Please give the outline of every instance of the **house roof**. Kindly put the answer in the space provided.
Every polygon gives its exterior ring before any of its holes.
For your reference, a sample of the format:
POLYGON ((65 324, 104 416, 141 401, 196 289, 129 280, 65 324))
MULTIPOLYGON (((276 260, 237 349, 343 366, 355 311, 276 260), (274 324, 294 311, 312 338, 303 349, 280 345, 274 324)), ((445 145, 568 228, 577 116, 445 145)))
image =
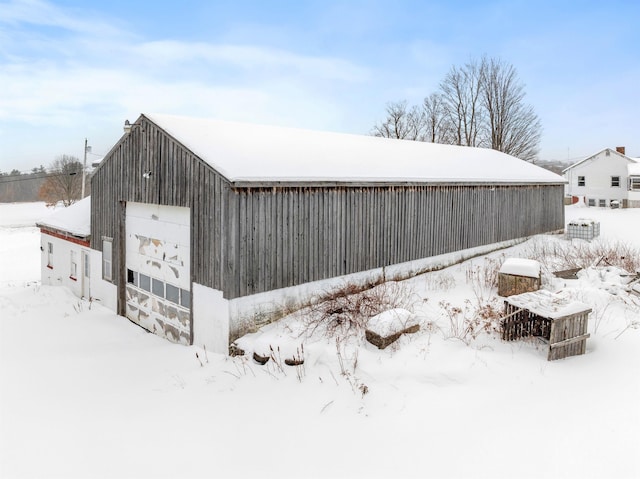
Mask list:
POLYGON ((632 162, 635 161, 634 160, 620 153, 613 149, 609 148, 605 148, 575 163, 566 168, 562 172, 563 174, 569 170, 582 164, 583 163, 592 159, 598 155, 608 150, 612 153, 632 162))
POLYGON ((630 163, 628 166, 628 174, 636 176, 636 175, 640 175, 640 161, 636 161, 635 163, 630 163))
POLYGON ((90 220, 91 204, 90 197, 87 197, 66 208, 59 209, 43 220, 36 222, 37 227, 52 228, 56 230, 63 231, 79 237, 86 238, 90 236, 90 220))
POLYGON ((564 178, 540 167, 495 150, 383 138, 369 136, 326 132, 158 114, 144 114, 147 118, 157 125, 232 182, 405 182, 508 183, 534 183, 565 184, 564 178))

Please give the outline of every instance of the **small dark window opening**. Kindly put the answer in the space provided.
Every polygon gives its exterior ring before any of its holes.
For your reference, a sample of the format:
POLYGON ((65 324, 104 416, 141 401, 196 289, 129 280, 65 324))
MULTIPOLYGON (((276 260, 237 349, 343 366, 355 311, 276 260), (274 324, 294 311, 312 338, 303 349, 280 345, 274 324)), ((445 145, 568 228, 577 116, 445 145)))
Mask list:
POLYGON ((585 176, 578 176, 578 186, 580 186, 584 187, 586 183, 585 180, 585 176))
POLYGON ((611 179, 611 187, 620 187, 620 177, 618 176, 612 176, 611 179))
POLYGON ((135 271, 128 269, 127 270, 127 282, 136 286, 138 286, 138 273, 135 271))

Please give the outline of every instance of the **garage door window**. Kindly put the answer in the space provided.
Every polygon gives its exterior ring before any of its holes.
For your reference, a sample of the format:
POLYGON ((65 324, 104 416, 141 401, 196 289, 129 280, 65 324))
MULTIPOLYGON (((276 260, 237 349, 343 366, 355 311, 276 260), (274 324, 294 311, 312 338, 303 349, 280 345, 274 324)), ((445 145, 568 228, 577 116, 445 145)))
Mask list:
POLYGON ((127 271, 127 282, 134 285, 134 286, 138 286, 138 273, 129 269, 127 271))
POLYGON ((163 298, 165 297, 164 290, 164 282, 161 281, 154 278, 152 280, 152 293, 157 296, 163 298))
POLYGON ((176 304, 180 304, 179 295, 180 297, 180 289, 168 283, 166 285, 166 299, 176 304))
POLYGON ((148 292, 152 291, 151 290, 151 281, 149 276, 140 273, 139 278, 140 283, 139 287, 144 290, 148 292))
POLYGON ((183 307, 188 308, 190 308, 190 292, 187 290, 181 289, 181 299, 180 303, 183 307))

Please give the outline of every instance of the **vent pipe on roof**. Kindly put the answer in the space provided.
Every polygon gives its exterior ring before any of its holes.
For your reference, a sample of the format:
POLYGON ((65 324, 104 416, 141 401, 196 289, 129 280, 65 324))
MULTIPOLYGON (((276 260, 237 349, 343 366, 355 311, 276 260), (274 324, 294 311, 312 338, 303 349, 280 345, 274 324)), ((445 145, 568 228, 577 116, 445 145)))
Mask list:
POLYGON ((131 130, 131 125, 128 119, 126 119, 123 128, 124 132, 128 134, 131 130))
POLYGON ((626 148, 623 146, 620 146, 616 147, 616 152, 617 152, 623 155, 626 155, 626 148))

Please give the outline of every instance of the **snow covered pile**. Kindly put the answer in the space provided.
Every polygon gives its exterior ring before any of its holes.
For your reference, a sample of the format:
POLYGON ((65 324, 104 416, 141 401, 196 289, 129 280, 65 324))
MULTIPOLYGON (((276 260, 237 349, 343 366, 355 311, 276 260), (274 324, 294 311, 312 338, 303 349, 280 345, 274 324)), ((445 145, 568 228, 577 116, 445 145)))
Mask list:
POLYGON ((540 272, 541 270, 539 261, 521 258, 508 258, 502 265, 498 273, 535 278, 540 277, 540 272))

